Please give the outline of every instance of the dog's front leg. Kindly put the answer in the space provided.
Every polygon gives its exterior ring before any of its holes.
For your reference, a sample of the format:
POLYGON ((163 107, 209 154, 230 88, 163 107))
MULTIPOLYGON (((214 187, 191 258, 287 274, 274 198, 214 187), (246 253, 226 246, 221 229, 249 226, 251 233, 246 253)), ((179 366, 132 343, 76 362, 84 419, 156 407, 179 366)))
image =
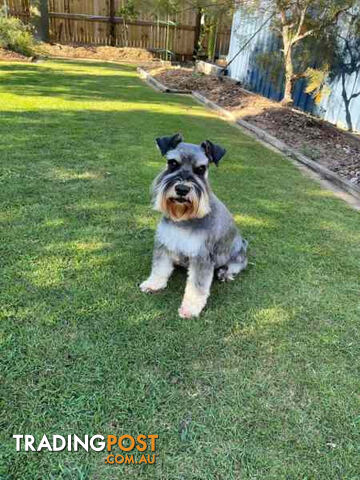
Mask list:
POLYGON ((189 318, 193 316, 198 316, 206 304, 207 299, 209 295, 214 272, 214 265, 209 259, 195 258, 190 260, 188 275, 184 297, 178 314, 183 318, 189 318))
POLYGON ((167 250, 159 245, 155 245, 154 254, 153 252, 152 270, 149 278, 140 285, 141 290, 146 293, 151 293, 165 288, 167 284, 168 280, 172 273, 174 268, 173 262, 167 250))

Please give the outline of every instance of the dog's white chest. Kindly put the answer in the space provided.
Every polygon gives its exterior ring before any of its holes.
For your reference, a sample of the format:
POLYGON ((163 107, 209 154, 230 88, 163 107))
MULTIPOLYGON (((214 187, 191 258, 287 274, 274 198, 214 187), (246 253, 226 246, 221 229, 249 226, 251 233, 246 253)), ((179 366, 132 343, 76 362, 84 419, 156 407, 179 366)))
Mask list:
POLYGON ((187 229, 179 227, 173 224, 161 222, 158 227, 156 235, 159 242, 164 245, 167 249, 175 254, 180 254, 189 257, 198 256, 204 247, 205 235, 203 231, 191 231, 187 229))

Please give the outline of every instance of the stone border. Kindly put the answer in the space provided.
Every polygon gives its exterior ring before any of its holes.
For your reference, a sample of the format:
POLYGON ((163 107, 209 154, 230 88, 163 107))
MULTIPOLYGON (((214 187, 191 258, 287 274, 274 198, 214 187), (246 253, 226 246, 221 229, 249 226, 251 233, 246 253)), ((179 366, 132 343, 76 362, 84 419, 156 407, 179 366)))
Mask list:
POLYGON ((210 109, 215 111, 221 116, 245 129, 250 132, 266 144, 270 145, 278 150, 287 156, 292 158, 314 171, 321 176, 337 187, 350 194, 358 200, 360 200, 360 187, 359 187, 344 179, 327 168, 312 160, 262 129, 242 119, 238 118, 234 114, 212 101, 208 99, 196 91, 182 91, 166 87, 158 81, 142 68, 138 67, 138 71, 141 77, 151 86, 157 90, 166 93, 174 93, 191 94, 194 99, 210 109))
POLYGON ((273 136, 264 130, 242 119, 238 118, 230 112, 205 97, 198 92, 193 92, 193 96, 200 102, 216 112, 250 131, 260 139, 266 143, 268 143, 286 155, 291 157, 308 167, 323 177, 357 198, 360 199, 360 188, 336 174, 327 168, 316 162, 294 149, 290 147, 282 141, 273 136))
POLYGON ((224 68, 209 62, 206 62, 202 60, 198 60, 195 65, 195 71, 202 73, 206 75, 214 75, 219 76, 223 73, 224 68))

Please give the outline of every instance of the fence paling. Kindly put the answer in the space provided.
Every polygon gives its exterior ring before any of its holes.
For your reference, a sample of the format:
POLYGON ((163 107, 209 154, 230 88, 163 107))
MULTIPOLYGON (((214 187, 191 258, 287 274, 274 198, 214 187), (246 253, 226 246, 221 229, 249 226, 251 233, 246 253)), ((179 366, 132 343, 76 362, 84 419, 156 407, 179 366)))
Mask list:
MULTIPOLYGON (((84 0, 80 1, 62 0, 48 0, 50 40, 62 43, 70 43, 104 45, 112 44, 121 47, 125 46, 121 26, 123 18, 115 15, 118 8, 124 3, 120 0, 84 0)), ((183 9, 185 10, 174 15, 174 23, 163 20, 154 20, 148 13, 140 11, 140 19, 127 21, 129 45, 158 51, 171 52, 184 57, 192 57, 196 32, 196 10, 183 9)), ((30 0, 8 0, 10 13, 21 18, 26 22, 30 21, 30 0)), ((218 34, 217 54, 227 54, 230 37, 225 27, 218 34)), ((164 58, 170 54, 163 53, 164 58)))

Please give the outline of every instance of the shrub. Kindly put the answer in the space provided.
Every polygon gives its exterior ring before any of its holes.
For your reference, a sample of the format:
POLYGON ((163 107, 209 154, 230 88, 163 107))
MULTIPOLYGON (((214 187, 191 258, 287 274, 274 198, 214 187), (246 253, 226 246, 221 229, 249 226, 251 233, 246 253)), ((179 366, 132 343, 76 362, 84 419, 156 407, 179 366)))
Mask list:
POLYGON ((31 56, 34 52, 34 40, 30 28, 19 19, 14 17, 7 16, 2 12, 0 10, 0 47, 11 50, 26 56, 31 56))

